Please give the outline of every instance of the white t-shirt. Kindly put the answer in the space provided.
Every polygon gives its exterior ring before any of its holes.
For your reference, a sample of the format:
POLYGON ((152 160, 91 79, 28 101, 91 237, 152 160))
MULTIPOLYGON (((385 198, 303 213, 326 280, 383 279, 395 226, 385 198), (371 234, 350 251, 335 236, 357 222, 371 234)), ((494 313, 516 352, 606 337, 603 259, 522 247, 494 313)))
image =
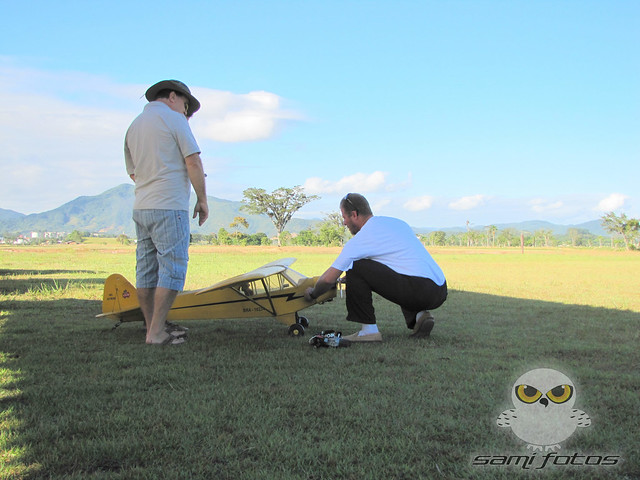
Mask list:
POLYGON ((184 115, 173 110, 163 102, 153 101, 145 105, 143 112, 133 121, 126 134, 124 148, 126 168, 129 175, 135 174, 135 196, 134 209, 189 210, 189 198, 191 187, 184 158, 195 153, 200 153, 200 149, 192 133, 187 120, 184 115))
POLYGON ((342 251, 331 266, 341 271, 350 270, 354 261, 362 259, 370 259, 386 265, 398 273, 406 275, 423 277, 431 279, 438 285, 443 285, 445 281, 445 276, 440 268, 406 222, 396 218, 380 216, 372 216, 355 236, 346 243, 342 251))

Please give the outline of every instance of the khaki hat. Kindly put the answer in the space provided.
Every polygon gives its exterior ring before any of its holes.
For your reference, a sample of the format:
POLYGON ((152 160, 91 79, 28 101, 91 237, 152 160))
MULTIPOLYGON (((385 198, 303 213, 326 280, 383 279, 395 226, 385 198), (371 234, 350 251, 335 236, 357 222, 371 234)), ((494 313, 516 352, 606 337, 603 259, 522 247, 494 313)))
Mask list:
POLYGON ((184 83, 177 80, 163 80, 153 85, 146 91, 145 96, 148 101, 154 101, 158 92, 166 89, 175 91, 187 97, 189 101, 188 115, 190 116, 200 109, 200 103, 191 93, 188 87, 184 83))

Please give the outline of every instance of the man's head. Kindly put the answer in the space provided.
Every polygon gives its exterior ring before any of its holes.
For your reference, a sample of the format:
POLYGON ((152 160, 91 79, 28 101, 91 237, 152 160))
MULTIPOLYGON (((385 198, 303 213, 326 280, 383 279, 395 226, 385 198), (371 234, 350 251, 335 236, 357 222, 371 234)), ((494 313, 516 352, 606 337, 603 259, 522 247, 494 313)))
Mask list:
POLYGON ((343 223, 353 235, 359 232, 362 227, 373 215, 369 204, 365 197, 356 193, 349 193, 340 201, 340 208, 343 219, 343 223))
POLYGON ((169 105, 171 109, 184 114, 189 118, 200 108, 200 103, 191 93, 188 87, 183 83, 177 80, 164 80, 153 85, 146 91, 145 96, 148 101, 162 100, 169 105))

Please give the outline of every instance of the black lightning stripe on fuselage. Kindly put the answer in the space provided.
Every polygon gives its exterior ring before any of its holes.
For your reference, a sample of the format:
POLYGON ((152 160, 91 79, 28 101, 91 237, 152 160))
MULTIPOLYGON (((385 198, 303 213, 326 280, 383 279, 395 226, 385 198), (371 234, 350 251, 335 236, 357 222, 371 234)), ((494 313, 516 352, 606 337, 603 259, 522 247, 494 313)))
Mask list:
POLYGON ((197 304, 191 305, 187 305, 180 307, 172 307, 171 310, 182 310, 194 308, 215 306, 229 304, 247 302, 258 302, 262 300, 267 301, 271 298, 271 300, 282 298, 286 298, 287 303, 288 302, 299 298, 303 298, 303 295, 296 296, 296 292, 288 294, 274 295, 270 297, 265 296, 259 297, 250 298, 245 298, 220 302, 208 303, 197 304))

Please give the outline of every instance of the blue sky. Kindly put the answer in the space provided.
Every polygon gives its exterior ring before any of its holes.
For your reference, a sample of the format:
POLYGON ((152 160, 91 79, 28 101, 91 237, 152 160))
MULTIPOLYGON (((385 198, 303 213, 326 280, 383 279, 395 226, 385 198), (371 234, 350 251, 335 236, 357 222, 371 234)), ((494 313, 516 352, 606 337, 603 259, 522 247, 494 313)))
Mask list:
POLYGON ((28 214, 50 210, 81 195, 95 195, 127 181, 122 152, 124 132, 146 102, 142 96, 147 87, 161 79, 176 78, 188 84, 203 106, 190 122, 202 150, 210 196, 241 201, 243 189, 303 186, 307 193, 322 196, 299 211, 299 217, 318 218, 337 210, 338 201, 349 191, 367 195, 376 214, 397 216, 417 227, 477 226, 529 220, 574 224, 596 219, 609 210, 640 218, 640 1, 313 1, 115 1, 95 3, 63 1, 2 2, 3 27, 0 33, 0 167, 0 207, 28 214))

